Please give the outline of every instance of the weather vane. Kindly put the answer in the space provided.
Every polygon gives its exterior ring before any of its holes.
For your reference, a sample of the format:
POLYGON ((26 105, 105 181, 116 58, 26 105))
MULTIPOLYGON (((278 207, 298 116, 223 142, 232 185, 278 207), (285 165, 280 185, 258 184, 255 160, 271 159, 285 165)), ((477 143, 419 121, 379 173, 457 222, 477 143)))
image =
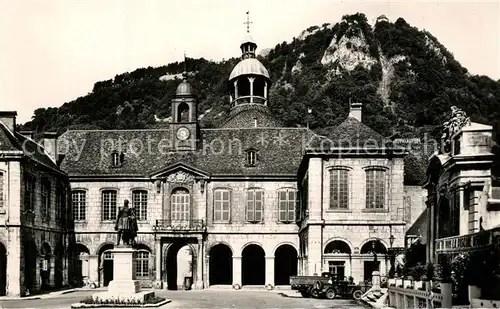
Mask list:
POLYGON ((184 50, 184 67, 183 78, 186 79, 187 79, 187 60, 186 53, 184 50))
POLYGON ((249 11, 246 12, 247 16, 247 20, 243 23, 246 24, 247 29, 247 33, 251 32, 250 31, 250 24, 254 23, 250 21, 249 11))

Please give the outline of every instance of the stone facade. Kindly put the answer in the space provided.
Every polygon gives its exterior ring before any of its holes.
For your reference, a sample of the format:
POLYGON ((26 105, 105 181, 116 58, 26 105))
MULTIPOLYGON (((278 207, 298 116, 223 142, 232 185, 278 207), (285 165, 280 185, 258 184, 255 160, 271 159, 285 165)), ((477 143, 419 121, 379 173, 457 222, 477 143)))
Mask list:
MULTIPOLYGON (((371 270, 366 269, 374 259, 373 253, 362 249, 364 245, 373 241, 379 242, 383 247, 376 257, 381 261, 380 270, 382 274, 386 275, 389 269, 389 261, 387 257, 387 251, 391 246, 402 247, 407 221, 405 213, 411 211, 411 205, 405 205, 404 200, 410 197, 404 193, 410 191, 404 186, 403 177, 404 164, 402 156, 393 158, 324 158, 311 156, 308 160, 307 169, 303 173, 309 191, 307 205, 302 203, 300 236, 302 244, 300 253, 301 273, 307 275, 329 271, 329 264, 337 264, 344 268, 343 272, 345 276, 352 276, 356 281, 369 280, 371 276, 371 270), (366 171, 371 168, 379 168, 385 171, 385 202, 383 208, 373 209, 366 208, 366 171), (345 208, 335 208, 330 205, 331 198, 330 171, 344 168, 348 173, 348 191, 347 204, 345 208), (347 245, 346 251, 332 252, 326 246, 336 241, 347 245), (391 245, 391 234, 394 240, 391 245)), ((421 198, 414 192, 413 197, 421 198)))
POLYGON ((196 102, 186 76, 179 85, 172 101, 172 121, 163 128, 138 130, 69 130, 62 135, 49 153, 65 152, 60 168, 68 174, 71 184, 72 213, 74 220, 78 275, 74 279, 90 286, 106 286, 113 278, 113 251, 116 241, 115 225, 116 215, 127 198, 135 209, 138 220, 138 230, 135 275, 142 285, 176 289, 185 281, 191 281, 195 289, 221 284, 238 288, 249 285, 270 286, 289 284, 289 277, 298 274, 310 275, 325 271, 339 272, 361 282, 376 267, 375 258, 382 262, 379 269, 384 273, 388 270, 386 256, 391 246, 402 247, 405 228, 418 214, 421 191, 405 186, 405 152, 386 145, 384 138, 362 123, 362 104, 352 102, 350 115, 330 132, 330 137, 320 136, 308 128, 282 128, 268 108, 272 98, 268 98, 271 80, 266 69, 255 57, 256 43, 248 36, 242 44, 243 59, 231 75, 229 89, 232 110, 219 128, 207 129, 199 127, 196 102), (339 209, 331 208, 329 170, 340 167, 348 172, 347 182, 339 181, 338 186, 347 186, 347 207, 339 209), (178 252, 189 248, 189 261, 178 261, 178 252), (356 154, 344 154, 345 142, 356 147, 356 154), (342 142, 327 149, 317 148, 335 140, 342 142), (374 142, 378 145, 368 151, 359 144, 374 142), (372 168, 377 171, 371 181, 367 177, 372 168), (377 207, 367 206, 367 195, 377 207), (192 269, 184 273, 180 271, 187 264, 192 269))
POLYGON ((15 131, 15 112, 1 112, 0 123, 2 138, 9 138, 2 143, 0 166, 1 187, 0 206, 0 293, 4 295, 21 296, 70 285, 74 272, 74 254, 75 242, 72 223, 68 197, 70 185, 67 175, 59 169, 51 157, 57 155, 53 151, 49 158, 42 145, 43 139, 37 143, 15 131))
MULTIPOLYGON (((445 143, 449 148, 436 153, 430 158, 427 175, 424 187, 428 191, 426 224, 428 241, 426 245, 427 260, 436 262, 439 255, 455 254, 468 248, 460 248, 438 240, 444 238, 460 237, 496 227, 500 224, 500 220, 496 210, 500 203, 499 196, 495 196, 497 189, 494 184, 491 169, 493 163, 492 142, 492 126, 466 121, 448 135, 449 140, 445 143)), ((457 245, 461 242, 453 242, 457 245)))

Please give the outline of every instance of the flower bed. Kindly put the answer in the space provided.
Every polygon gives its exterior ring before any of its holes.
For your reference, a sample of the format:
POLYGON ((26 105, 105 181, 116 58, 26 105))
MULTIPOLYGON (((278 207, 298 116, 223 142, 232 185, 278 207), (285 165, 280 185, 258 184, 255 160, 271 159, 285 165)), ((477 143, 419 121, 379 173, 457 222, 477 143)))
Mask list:
POLYGON ((79 306, 71 306, 75 308, 78 307, 84 307, 82 308, 89 307, 95 308, 104 307, 154 307, 168 302, 168 300, 162 297, 154 296, 147 299, 143 301, 139 301, 134 299, 105 299, 90 297, 86 298, 80 302, 79 306))

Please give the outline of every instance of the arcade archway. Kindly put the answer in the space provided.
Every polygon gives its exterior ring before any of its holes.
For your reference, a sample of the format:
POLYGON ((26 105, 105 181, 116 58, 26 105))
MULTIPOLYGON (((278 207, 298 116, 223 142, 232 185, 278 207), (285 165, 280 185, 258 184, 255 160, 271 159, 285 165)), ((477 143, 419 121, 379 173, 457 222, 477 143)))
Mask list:
POLYGON ((297 275, 298 254, 295 248, 289 244, 285 244, 278 247, 275 252, 274 267, 275 271, 274 275, 275 285, 290 285, 289 277, 297 275))
POLYGON ((231 285, 233 280, 232 275, 232 251, 227 245, 223 244, 217 244, 210 249, 209 270, 209 285, 231 285))
POLYGON ((182 242, 172 243, 168 248, 165 257, 167 289, 171 290, 175 290, 179 289, 183 287, 184 279, 186 277, 191 277, 191 283, 193 283, 194 275, 194 260, 193 256, 194 254, 194 250, 188 243, 182 242))
POLYGON ((262 247, 258 245, 254 244, 250 244, 243 249, 242 254, 242 285, 265 285, 265 253, 262 247))
POLYGON ((102 286, 108 286, 109 282, 113 280, 113 254, 111 250, 115 246, 112 244, 106 244, 100 247, 99 254, 99 266, 100 264, 99 273, 99 280, 102 286))

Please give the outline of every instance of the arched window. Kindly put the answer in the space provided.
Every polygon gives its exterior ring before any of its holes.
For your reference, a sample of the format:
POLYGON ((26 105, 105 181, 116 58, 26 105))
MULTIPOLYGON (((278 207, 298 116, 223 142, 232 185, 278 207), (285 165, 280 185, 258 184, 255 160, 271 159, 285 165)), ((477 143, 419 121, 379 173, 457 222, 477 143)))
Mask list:
POLYGON ((351 250, 349 246, 345 241, 339 240, 333 240, 327 244, 324 250, 325 255, 326 254, 351 254, 351 250))
POLYGON ((189 219, 190 195, 188 190, 184 188, 177 188, 172 192, 171 199, 171 217, 172 221, 188 221, 189 219))
POLYGON ((360 250, 360 254, 374 254, 372 253, 381 254, 387 254, 387 249, 381 241, 376 239, 367 242, 362 246, 360 250))
POLYGON ((373 209, 380 209, 384 208, 385 204, 386 180, 386 170, 379 168, 371 168, 366 170, 366 208, 373 209))
POLYGON ((147 220, 147 208, 148 192, 145 190, 134 190, 132 193, 132 204, 135 209, 138 220, 143 221, 147 220))
POLYGON ((345 168, 336 168, 330 170, 330 209, 348 209, 349 201, 349 170, 345 168))
POLYGON ((117 215, 117 192, 114 190, 106 190, 102 191, 102 216, 103 220, 115 220, 117 215))
POLYGON ((136 253, 135 268, 136 279, 145 279, 149 278, 149 263, 150 253, 145 250, 141 250, 136 253))
POLYGON ((190 121, 189 116, 189 108, 188 104, 184 103, 180 103, 177 110, 178 111, 177 116, 177 122, 188 122, 190 121))

